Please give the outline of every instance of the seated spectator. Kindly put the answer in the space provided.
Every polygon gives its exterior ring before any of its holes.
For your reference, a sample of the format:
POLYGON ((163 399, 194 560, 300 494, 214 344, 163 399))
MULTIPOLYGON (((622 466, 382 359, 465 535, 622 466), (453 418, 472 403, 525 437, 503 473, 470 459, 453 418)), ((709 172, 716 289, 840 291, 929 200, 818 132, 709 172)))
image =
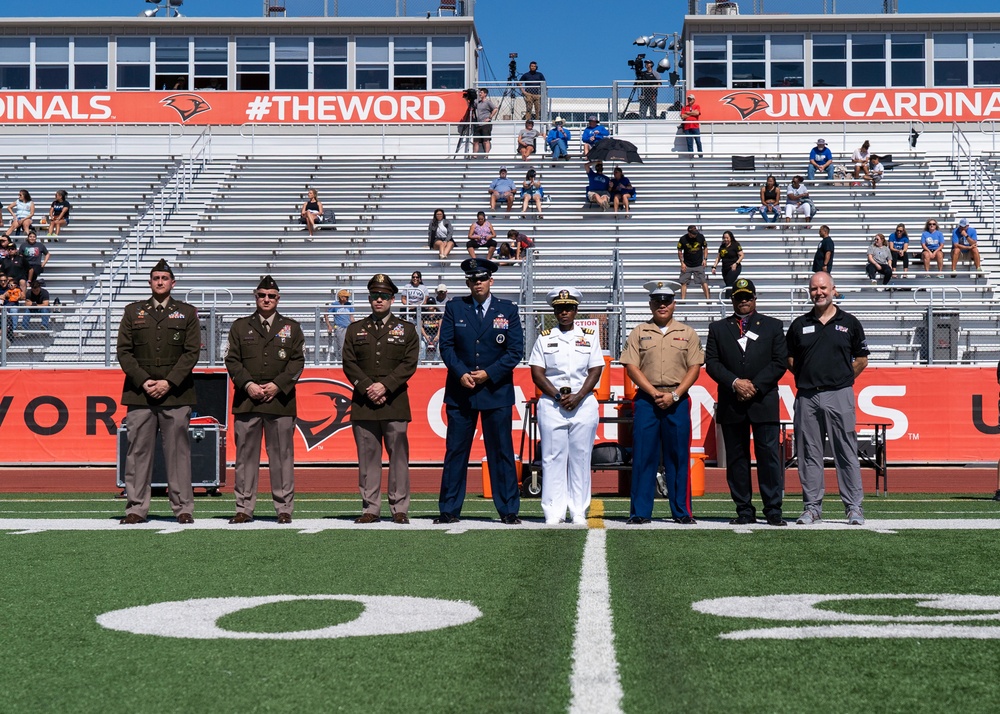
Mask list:
POLYGON ((758 210, 764 222, 776 223, 781 215, 781 210, 779 206, 780 198, 780 189, 773 175, 768 175, 764 184, 760 189, 760 197, 761 203, 758 210), (772 215, 769 222, 768 219, 768 214, 772 215))
POLYGON ((978 250, 977 233, 976 229, 970 225, 966 218, 962 218, 952 233, 952 257, 951 270, 955 272, 959 260, 963 257, 971 257, 977 272, 981 270, 980 263, 980 254, 978 250))
POLYGON ((588 126, 583 131, 581 138, 583 155, 586 159, 591 148, 603 139, 609 137, 609 132, 607 128, 599 124, 597 115, 590 115, 588 118, 588 126))
POLYGON ((887 244, 886 238, 883 234, 879 233, 874 238, 872 243, 867 250, 867 257, 865 269, 868 276, 872 283, 876 283, 876 274, 882 274, 882 284, 885 285, 889 283, 893 273, 891 265, 890 249, 887 244))
POLYGON ((477 213, 477 219, 470 227, 468 234, 468 238, 467 247, 470 257, 476 258, 476 250, 484 248, 488 249, 488 253, 487 258, 491 260, 496 249, 497 245, 495 230, 490 222, 486 220, 485 212, 481 211, 477 213))
POLYGON ((810 228, 812 209, 812 204, 809 198, 809 191, 803 183, 803 179, 800 175, 796 175, 793 179, 786 194, 785 217, 786 222, 790 222, 795 215, 800 214, 805 215, 805 227, 810 228))
POLYGON ((48 262, 51 256, 45 245, 38 242, 34 229, 30 229, 27 236, 26 243, 22 246, 21 251, 27 264, 28 270, 27 281, 29 284, 40 276, 48 262))
POLYGON ((323 222, 323 203, 319 201, 316 189, 309 189, 307 193, 307 199, 300 208, 300 223, 304 223, 307 227, 309 236, 314 236, 315 226, 323 222))
POLYGON ((610 179, 603 174, 603 164, 600 160, 594 163, 593 171, 590 167, 590 163, 585 165, 588 177, 587 198, 589 202, 599 205, 603 211, 607 211, 610 206, 610 179))
POLYGON ((881 181, 884 175, 884 167, 880 161, 880 157, 876 155, 872 155, 870 161, 869 174, 869 178, 873 192, 874 192, 877 183, 881 181))
POLYGON ((27 289, 28 265, 26 258, 14 242, 10 242, 7 247, 6 256, 0 259, 0 269, 8 278, 8 280, 14 280, 23 293, 27 289))
POLYGON ((527 250, 534 247, 534 240, 526 234, 513 229, 510 229, 507 234, 511 256, 515 260, 519 260, 523 257, 522 252, 526 253, 527 250))
POLYGON ((72 206, 67 199, 67 192, 64 190, 58 190, 55 194, 55 199, 50 205, 47 222, 48 226, 48 235, 55 236, 54 240, 58 243, 58 237, 62 228, 68 225, 70 213, 72 206))
POLYGON ((569 160, 568 147, 571 137, 571 132, 564 127, 564 121, 561 116, 557 116, 553 122, 553 126, 548 132, 546 136, 546 144, 552 152, 551 156, 552 160, 569 160))
POLYGON ((7 206, 12 216, 12 220, 10 225, 4 234, 9 238, 18 230, 22 230, 26 233, 31 229, 35 208, 34 203, 28 190, 20 190, 18 199, 7 206))
POLYGON ((31 318, 36 315, 40 316, 42 330, 49 330, 50 312, 49 308, 50 302, 50 295, 44 287, 44 279, 39 279, 32 282, 30 288, 24 297, 25 301, 25 308, 21 324, 22 329, 28 329, 31 318))
POLYGON ((743 249, 737 241, 732 231, 727 230, 723 232, 719 251, 711 272, 715 274, 721 261, 722 267, 722 275, 725 285, 731 288, 741 273, 741 264, 744 257, 743 249))
POLYGON ((421 311, 418 307, 427 304, 429 296, 429 290, 423 285, 422 274, 420 271, 412 271, 410 282, 400 290, 401 296, 401 304, 408 307, 407 312, 412 320, 419 319, 421 311))
POLYGON ((857 180, 863 175, 866 180, 870 180, 870 156, 869 152, 870 142, 866 140, 853 154, 852 160, 854 165, 853 176, 855 180, 854 186, 860 185, 857 180))
POLYGON ((447 286, 443 283, 441 283, 436 287, 436 291, 434 295, 428 298, 428 304, 433 304, 442 309, 449 299, 448 290, 447 286))
POLYGON ((901 262, 903 269, 903 273, 908 273, 908 236, 904 224, 900 223, 889 237, 889 245, 891 253, 891 264, 894 271, 897 269, 897 265, 901 262))
POLYGON ((432 219, 428 226, 428 247, 438 251, 440 260, 447 258, 451 251, 455 246, 455 241, 453 235, 453 227, 451 223, 447 218, 443 209, 436 209, 432 219))
POLYGON ((834 167, 832 152, 826 145, 825 139, 819 138, 816 146, 810 151, 809 160, 809 164, 807 172, 808 180, 813 182, 817 171, 825 172, 829 181, 833 181, 834 167))
POLYGON ((609 190, 613 200, 614 211, 617 213, 620 205, 624 205, 624 211, 627 216, 630 212, 629 201, 635 197, 636 192, 630 181, 624 174, 620 167, 615 167, 613 171, 613 176, 609 186, 609 190))
POLYGON ((924 230, 921 235, 921 257, 925 268, 925 272, 929 272, 931 259, 937 262, 938 272, 943 272, 943 246, 944 238, 941 232, 938 228, 938 224, 936 220, 931 219, 926 222, 924 230))
POLYGON ((517 150, 524 161, 528 161, 530 156, 536 151, 536 141, 538 133, 534 128, 534 123, 532 119, 525 120, 525 127, 519 131, 517 139, 517 150))
POLYGON ((490 197, 490 205, 491 211, 495 211, 498 200, 505 202, 507 213, 512 209, 514 199, 515 185, 513 181, 507 177, 507 171, 506 167, 501 167, 499 171, 499 176, 490 183, 488 190, 490 197))
POLYGON ((526 173, 524 181, 522 183, 521 193, 522 203, 521 213, 526 213, 529 203, 533 202, 540 218, 542 217, 542 200, 544 196, 544 192, 541 181, 541 176, 536 173, 535 169, 529 169, 526 173))

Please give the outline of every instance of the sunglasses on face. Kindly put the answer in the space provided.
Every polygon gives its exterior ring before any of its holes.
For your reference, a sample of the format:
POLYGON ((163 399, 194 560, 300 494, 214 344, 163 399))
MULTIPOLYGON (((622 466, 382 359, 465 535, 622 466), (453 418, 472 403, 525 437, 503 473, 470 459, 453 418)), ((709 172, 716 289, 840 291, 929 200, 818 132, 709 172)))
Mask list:
POLYGON ((393 296, 391 293, 383 292, 373 292, 369 294, 369 301, 373 302, 378 300, 382 300, 387 301, 391 300, 393 296))
POLYGON ((486 282, 490 279, 487 277, 471 277, 467 279, 467 283, 472 284, 486 282))
POLYGON ((260 292, 255 294, 257 299, 277 300, 279 296, 277 293, 264 293, 260 292))
POLYGON ((571 305, 558 305, 554 307, 554 312, 558 313, 563 312, 573 312, 577 310, 577 306, 571 305))
POLYGON ((668 305, 672 304, 674 300, 674 296, 654 296, 650 298, 650 303, 660 305, 658 304, 668 305))

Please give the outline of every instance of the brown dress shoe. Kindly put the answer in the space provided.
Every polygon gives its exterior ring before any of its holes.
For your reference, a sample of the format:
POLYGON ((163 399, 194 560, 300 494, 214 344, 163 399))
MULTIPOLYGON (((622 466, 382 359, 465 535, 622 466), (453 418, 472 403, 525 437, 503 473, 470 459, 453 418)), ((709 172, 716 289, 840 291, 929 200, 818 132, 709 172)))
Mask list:
POLYGON ((393 522, 397 524, 409 524, 410 522, 407 513, 401 513, 395 513, 392 518, 393 522))
POLYGON ((120 524, 128 525, 139 524, 147 522, 147 519, 137 515, 138 514, 128 514, 120 520, 120 524))
POLYGON ((249 523, 254 520, 252 516, 248 514, 241 512, 237 512, 234 517, 229 520, 229 524, 238 524, 249 523))
POLYGON ((182 513, 177 516, 177 522, 180 524, 193 524, 194 522, 193 516, 189 513, 182 513))
POLYGON ((365 513, 354 521, 357 524, 366 524, 378 522, 380 521, 380 516, 370 513, 365 513))
POLYGON ((279 513, 277 519, 277 524, 291 524, 292 520, 291 514, 287 513, 279 513))

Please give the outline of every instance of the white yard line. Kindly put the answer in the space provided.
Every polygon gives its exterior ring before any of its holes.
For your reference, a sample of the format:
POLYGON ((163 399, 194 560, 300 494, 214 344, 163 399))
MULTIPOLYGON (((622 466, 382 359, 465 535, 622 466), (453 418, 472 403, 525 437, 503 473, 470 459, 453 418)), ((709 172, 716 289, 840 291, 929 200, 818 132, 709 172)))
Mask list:
POLYGON ((622 687, 619 679, 614 641, 606 551, 606 531, 602 528, 592 528, 588 532, 583 555, 573 653, 573 666, 571 676, 571 714, 615 714, 621 712, 622 687))

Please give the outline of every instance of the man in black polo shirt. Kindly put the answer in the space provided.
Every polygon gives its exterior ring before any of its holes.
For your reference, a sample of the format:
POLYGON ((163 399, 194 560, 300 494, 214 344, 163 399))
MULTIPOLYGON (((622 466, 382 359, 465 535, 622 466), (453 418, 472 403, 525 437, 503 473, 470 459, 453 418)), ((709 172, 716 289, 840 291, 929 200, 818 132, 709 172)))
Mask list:
POLYGON ((706 300, 710 300, 710 291, 706 275, 707 253, 707 242, 704 236, 695 225, 689 225, 686 233, 680 237, 677 245, 678 257, 680 264, 680 296, 682 300, 686 298, 687 286, 692 282, 696 285, 701 284, 706 300))
POLYGON ((855 402, 853 386, 855 379, 867 366, 869 353, 863 329, 858 319, 834 305, 835 286, 829 272, 817 272, 810 278, 809 293, 814 309, 794 320, 787 333, 788 361, 796 382, 794 426, 799 475, 803 492, 804 511, 796 523, 806 525, 821 522, 824 487, 824 435, 828 436, 834 457, 841 498, 850 525, 864 525, 863 492, 857 451, 855 402))

